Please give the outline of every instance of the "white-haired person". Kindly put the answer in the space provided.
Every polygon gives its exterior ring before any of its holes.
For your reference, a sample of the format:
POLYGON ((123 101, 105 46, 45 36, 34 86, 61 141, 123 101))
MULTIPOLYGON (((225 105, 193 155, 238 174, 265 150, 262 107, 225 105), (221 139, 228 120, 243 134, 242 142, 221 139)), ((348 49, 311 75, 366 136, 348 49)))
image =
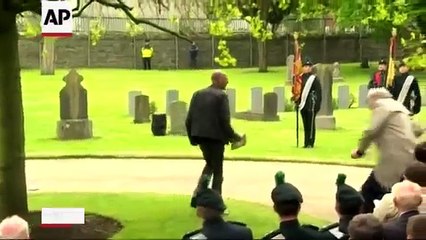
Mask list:
POLYGON ((406 180, 402 182, 396 183, 393 188, 394 202, 395 206, 398 210, 399 214, 398 218, 384 224, 384 230, 385 240, 406 240, 407 238, 406 229, 409 218, 415 216, 419 214, 418 207, 421 205, 422 201, 421 187, 416 183, 406 180))
POLYGON ((391 93, 384 88, 373 88, 369 90, 367 97, 368 105, 372 113, 371 122, 369 128, 365 130, 358 144, 358 148, 353 151, 351 155, 354 159, 360 158, 364 156, 366 151, 373 142, 379 150, 379 159, 377 164, 361 188, 361 193, 365 201, 363 209, 363 213, 372 213, 374 209, 374 200, 380 200, 386 193, 390 192, 391 187, 396 183, 402 180, 405 169, 411 164, 415 162, 414 151, 416 144, 416 137, 413 131, 412 123, 410 117, 410 112, 399 102, 393 99, 391 93))
POLYGON ((0 224, 0 239, 30 239, 29 232, 29 227, 27 221, 16 215, 13 216, 9 217, 8 217, 3 220, 0 224))

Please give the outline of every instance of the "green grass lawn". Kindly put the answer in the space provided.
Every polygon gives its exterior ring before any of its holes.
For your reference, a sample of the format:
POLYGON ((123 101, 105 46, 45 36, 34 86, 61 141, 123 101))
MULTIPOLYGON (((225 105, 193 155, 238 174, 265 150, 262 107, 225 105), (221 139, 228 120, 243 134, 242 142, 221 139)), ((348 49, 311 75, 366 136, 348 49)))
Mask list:
MULTIPOLYGON (((22 74, 26 135, 26 152, 28 157, 60 155, 127 155, 150 156, 201 156, 198 148, 190 146, 186 137, 171 136, 163 137, 152 137, 150 124, 135 125, 127 114, 128 108, 128 91, 139 90, 150 96, 150 101, 155 101, 161 113, 165 110, 166 89, 176 89, 180 91, 180 100, 189 102, 192 94, 195 90, 209 85, 211 70, 187 71, 152 71, 105 69, 82 69, 78 71, 85 77, 83 84, 88 91, 89 117, 93 122, 95 138, 90 140, 64 142, 56 140, 56 122, 59 118, 59 91, 64 85, 62 79, 67 70, 57 70, 55 76, 40 76, 39 70, 23 70, 22 74)), ((239 120, 233 120, 233 125, 238 132, 248 134, 248 144, 245 148, 227 152, 226 157, 253 158, 268 158, 298 160, 309 160, 327 162, 353 164, 362 164, 371 163, 372 155, 363 160, 354 161, 349 158, 350 152, 356 145, 362 130, 367 126, 369 119, 369 111, 365 109, 335 110, 337 131, 318 130, 316 148, 312 150, 299 149, 295 147, 295 112, 282 113, 280 122, 250 122, 239 120)), ((270 91, 277 86, 284 86, 287 70, 283 67, 274 68, 268 73, 258 73, 256 69, 232 69, 226 70, 229 76, 230 83, 228 87, 237 89, 237 111, 249 110, 250 105, 250 87, 264 87, 264 92, 270 91)), ((360 69, 358 64, 346 64, 340 68, 345 81, 334 85, 334 97, 336 97, 337 85, 348 84, 353 94, 358 97, 358 86, 367 82, 375 65, 369 70, 360 69)), ((423 111, 416 120, 426 122, 426 115, 423 111)), ((286 98, 290 97, 291 86, 286 86, 286 98)), ((424 74, 418 78, 422 81, 426 78, 424 74)), ((303 133, 301 129, 300 134, 303 143, 303 133)))
MULTIPOLYGON (((189 207, 189 196, 173 195, 166 195, 138 193, 104 194, 94 193, 87 193, 75 195, 75 193, 60 193, 50 194, 31 194, 29 197, 30 210, 39 210, 44 207, 54 208, 81 207, 85 208, 86 212, 96 213, 105 216, 111 217, 120 221, 124 226, 123 230, 113 237, 115 239, 179 239, 187 232, 200 228, 201 224, 201 220, 196 217, 195 210, 189 207)), ((255 238, 259 238, 268 232, 278 227, 278 219, 271 207, 259 204, 233 200, 227 200, 226 203, 230 211, 229 220, 240 221, 246 223, 252 230, 255 238)), ((327 224, 327 222, 305 215, 302 215, 301 219, 303 223, 321 226, 327 224)))

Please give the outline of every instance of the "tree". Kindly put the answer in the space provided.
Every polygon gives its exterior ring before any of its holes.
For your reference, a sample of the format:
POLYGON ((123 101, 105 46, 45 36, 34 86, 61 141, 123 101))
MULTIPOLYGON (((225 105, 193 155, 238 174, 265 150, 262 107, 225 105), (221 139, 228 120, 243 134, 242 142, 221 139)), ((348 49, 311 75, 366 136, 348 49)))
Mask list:
MULTIPOLYGON (((17 16, 28 11, 40 15, 41 13, 41 0, 10 0, 4 1, 0 5, 0 219, 15 214, 24 216, 28 213, 26 180, 25 173, 25 152, 24 115, 23 111, 18 48, 18 39, 17 16)), ((73 10, 73 17, 79 17, 90 4, 96 3, 113 8, 122 10, 131 21, 136 24, 146 24, 185 40, 192 43, 190 38, 181 33, 172 31, 147 20, 136 17, 131 13, 132 8, 124 4, 122 0, 90 0, 84 3, 79 0, 77 0, 77 5, 73 10)))
POLYGON ((276 1, 272 0, 240 0, 236 1, 222 0, 212 0, 208 10, 208 16, 211 21, 210 26, 210 33, 214 36, 220 38, 218 48, 222 56, 216 59, 221 66, 226 66, 231 65, 235 66, 236 60, 230 56, 229 50, 226 46, 226 42, 222 39, 232 35, 232 31, 229 27, 232 20, 240 18, 246 21, 250 26, 250 32, 253 37, 257 39, 258 45, 258 64, 260 72, 267 72, 267 53, 266 44, 267 40, 272 39, 273 34, 284 18, 289 14, 295 0, 280 0, 276 1))
POLYGON ((338 24, 342 26, 358 26, 361 22, 361 26, 368 27, 373 30, 374 35, 386 40, 390 37, 392 28, 397 28, 402 44, 405 49, 406 60, 412 67, 421 69, 426 67, 426 55, 423 51, 425 44, 424 35, 426 28, 425 22, 426 16, 426 4, 424 1, 410 0, 378 0, 373 4, 366 0, 360 1, 343 1, 338 4, 331 6, 329 10, 335 11, 338 24))

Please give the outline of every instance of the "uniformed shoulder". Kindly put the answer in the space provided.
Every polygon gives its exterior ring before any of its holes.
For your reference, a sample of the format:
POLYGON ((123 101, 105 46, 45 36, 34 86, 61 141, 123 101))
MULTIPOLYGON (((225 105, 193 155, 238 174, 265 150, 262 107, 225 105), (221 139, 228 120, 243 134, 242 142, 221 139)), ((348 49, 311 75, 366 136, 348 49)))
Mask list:
POLYGON ((310 224, 305 224, 301 226, 302 228, 307 229, 318 231, 320 230, 318 227, 310 224))
POLYGON ((207 238, 201 231, 201 229, 199 229, 194 231, 193 231, 186 234, 181 238, 184 240, 206 240, 207 238))
POLYGON ((320 231, 325 232, 323 231, 327 231, 336 227, 339 227, 339 223, 335 222, 337 223, 333 223, 329 225, 325 226, 320 229, 320 231))
POLYGON ((285 238, 282 234, 280 230, 281 229, 277 229, 277 230, 272 231, 267 234, 260 239, 263 240, 276 240, 280 239, 284 240, 285 238))
POLYGON ((229 223, 235 225, 242 226, 246 227, 247 225, 245 223, 234 221, 226 221, 229 223))

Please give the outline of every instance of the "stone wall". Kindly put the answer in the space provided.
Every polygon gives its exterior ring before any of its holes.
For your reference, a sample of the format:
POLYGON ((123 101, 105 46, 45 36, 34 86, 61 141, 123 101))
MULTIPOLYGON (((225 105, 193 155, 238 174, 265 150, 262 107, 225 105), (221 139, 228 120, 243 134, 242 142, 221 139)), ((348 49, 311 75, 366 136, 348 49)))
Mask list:
MULTIPOLYGON (((144 38, 132 38, 126 35, 110 34, 103 37, 96 46, 92 46, 86 35, 78 35, 71 38, 58 40, 56 44, 56 66, 60 67, 127 68, 142 68, 142 62, 140 56, 140 49, 144 43, 144 38)), ((344 62, 357 62, 364 56, 372 61, 388 55, 388 48, 387 43, 380 43, 372 39, 355 36, 323 36, 300 39, 304 42, 303 55, 312 58, 314 62, 330 63, 335 61, 344 62)), ((190 46, 188 42, 166 35, 149 36, 154 49, 154 57, 152 61, 153 68, 160 69, 184 69, 189 67, 189 54, 188 50, 190 46)), ((227 40, 231 53, 238 61, 237 67, 256 67, 258 62, 258 53, 256 40, 246 35, 240 35, 227 40)), ((268 62, 270 66, 280 66, 285 65, 286 57, 293 52, 293 40, 286 36, 269 41, 267 46, 268 52, 268 62)), ((19 43, 21 68, 38 68, 41 55, 41 39, 20 39, 19 43)), ((199 47, 198 64, 200 68, 214 68, 218 67, 213 61, 215 54, 218 40, 214 38, 201 36, 194 39, 199 47)))

